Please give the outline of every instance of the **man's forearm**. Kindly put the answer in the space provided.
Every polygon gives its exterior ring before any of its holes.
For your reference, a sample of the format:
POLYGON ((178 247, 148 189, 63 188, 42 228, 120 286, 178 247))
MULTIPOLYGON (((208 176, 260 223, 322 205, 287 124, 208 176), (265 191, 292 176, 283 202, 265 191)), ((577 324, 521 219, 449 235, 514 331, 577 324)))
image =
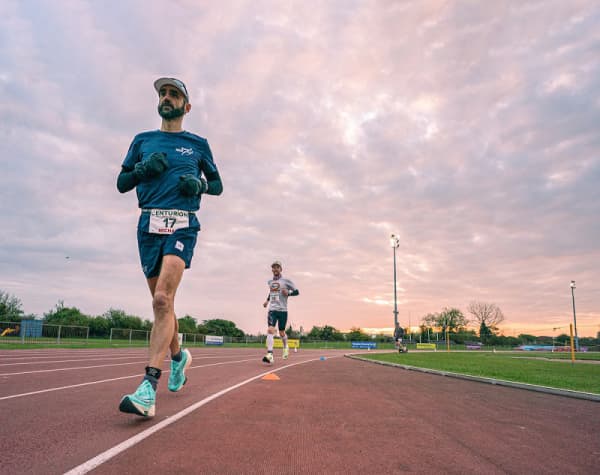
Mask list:
POLYGON ((117 187, 120 193, 124 193, 129 191, 139 184, 139 180, 135 175, 133 170, 131 171, 122 170, 118 177, 117 182, 117 187))

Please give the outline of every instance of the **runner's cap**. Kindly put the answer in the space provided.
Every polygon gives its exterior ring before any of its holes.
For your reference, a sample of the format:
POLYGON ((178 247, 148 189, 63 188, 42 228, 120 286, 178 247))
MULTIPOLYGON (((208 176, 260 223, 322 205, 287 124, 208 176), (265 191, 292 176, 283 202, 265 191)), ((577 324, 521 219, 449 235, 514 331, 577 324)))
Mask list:
POLYGON ((279 265, 277 266, 282 267, 282 265, 281 261, 277 260, 274 260, 271 266, 272 267, 276 265, 279 265))
POLYGON ((158 79, 154 83, 154 87, 157 92, 160 92, 160 88, 166 85, 170 85, 178 89, 185 97, 189 103, 189 97, 186 86, 181 80, 174 78, 163 77, 158 79))

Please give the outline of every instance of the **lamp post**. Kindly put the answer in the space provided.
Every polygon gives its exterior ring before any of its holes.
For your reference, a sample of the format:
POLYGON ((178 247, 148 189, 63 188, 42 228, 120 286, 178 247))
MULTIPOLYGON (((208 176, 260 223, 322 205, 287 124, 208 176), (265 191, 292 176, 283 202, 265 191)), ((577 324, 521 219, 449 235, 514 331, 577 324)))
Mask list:
POLYGON ((394 321, 394 329, 396 329, 398 325, 398 320, 397 299, 397 289, 396 285, 397 280, 396 275, 396 250, 399 246, 399 241, 400 243, 399 237, 394 234, 391 234, 390 239, 390 244, 393 248, 394 266, 394 321))
POLYGON ((572 279, 570 284, 572 296, 573 314, 574 321, 575 343, 575 348, 578 353, 579 351, 579 343, 577 330, 576 317, 575 302, 574 293, 574 289, 576 288, 574 279, 573 281, 572 279))

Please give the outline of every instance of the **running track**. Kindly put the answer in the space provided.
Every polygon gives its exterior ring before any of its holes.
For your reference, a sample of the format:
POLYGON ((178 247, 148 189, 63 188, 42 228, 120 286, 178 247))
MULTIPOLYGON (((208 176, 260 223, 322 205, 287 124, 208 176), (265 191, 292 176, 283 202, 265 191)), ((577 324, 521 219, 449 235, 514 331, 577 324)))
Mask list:
POLYGON ((330 474, 369 473, 471 473, 494 474, 551 473, 596 474, 600 463, 600 407, 599 403, 442 377, 352 360, 333 350, 301 350, 285 362, 277 357, 272 368, 261 364, 261 349, 194 348, 188 383, 179 394, 166 391, 166 371, 158 391, 156 418, 146 420, 117 412, 120 396, 133 391, 140 381, 146 353, 144 349, 36 350, 0 351, 0 474, 36 474, 91 473, 97 474, 198 473, 330 474), (275 381, 261 378, 271 370, 281 378, 275 381))

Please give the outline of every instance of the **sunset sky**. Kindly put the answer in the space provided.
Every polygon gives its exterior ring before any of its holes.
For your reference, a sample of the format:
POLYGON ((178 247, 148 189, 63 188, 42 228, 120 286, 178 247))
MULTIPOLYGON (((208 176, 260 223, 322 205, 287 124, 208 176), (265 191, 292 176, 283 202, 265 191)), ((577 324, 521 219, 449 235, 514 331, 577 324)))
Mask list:
POLYGON ((579 336, 595 336, 600 326, 600 3, 590 0, 520 1, 264 1, 129 0, 85 1, 3 0, 0 4, 0 136, 1 140, 0 209, 4 224, 0 239, 0 289, 22 300, 24 312, 41 316, 59 302, 96 316, 112 307, 152 320, 151 301, 139 263, 136 240, 137 201, 134 192, 119 194, 115 180, 134 134, 160 127, 153 81, 160 76, 175 76, 187 83, 192 107, 183 127, 208 139, 223 179, 224 194, 204 197, 199 215, 202 226, 191 269, 186 272, 176 300, 177 315, 232 320, 246 333, 266 332, 266 314, 263 308, 272 259, 283 261, 283 275, 296 283, 301 295, 290 299, 290 323, 307 331, 314 326, 391 328, 393 324, 393 252, 388 239, 392 232, 401 236, 397 256, 399 321, 417 326, 424 315, 454 306, 466 314, 469 301, 496 303, 507 317, 501 327, 506 335, 568 333, 573 317, 570 283, 574 279, 579 336))

